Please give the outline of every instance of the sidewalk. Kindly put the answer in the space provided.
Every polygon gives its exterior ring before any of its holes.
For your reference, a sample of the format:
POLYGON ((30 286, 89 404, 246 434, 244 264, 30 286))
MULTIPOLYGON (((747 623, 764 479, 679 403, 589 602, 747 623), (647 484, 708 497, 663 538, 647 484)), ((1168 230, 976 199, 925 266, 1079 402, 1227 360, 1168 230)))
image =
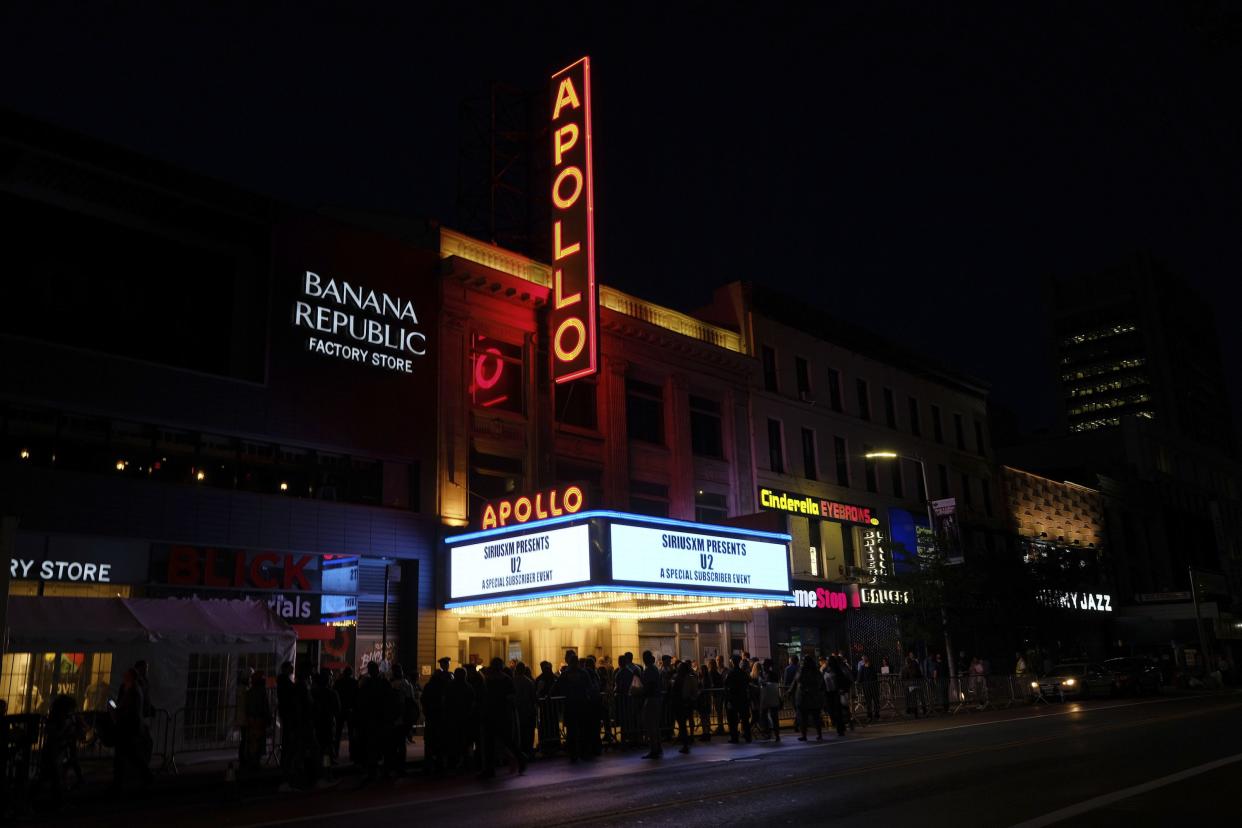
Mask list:
MULTIPOLYGON (((887 719, 872 725, 859 724, 843 738, 826 728, 823 742, 817 742, 812 729, 808 742, 799 742, 793 729, 782 727, 782 742, 764 741, 731 745, 726 736, 713 735, 711 743, 694 742, 689 755, 678 754, 678 743, 667 742, 661 760, 642 760, 643 747, 606 749, 599 758, 572 765, 563 753, 533 761, 525 777, 510 776, 506 768, 498 768, 495 781, 477 782, 472 771, 427 775, 422 774, 423 738, 406 747, 410 775, 405 782, 372 782, 376 792, 394 787, 409 794, 418 787, 420 796, 436 797, 485 785, 524 787, 559 784, 595 775, 613 776, 644 772, 662 767, 757 760, 776 752, 785 752, 880 737, 911 735, 964 725, 1042 716, 1061 711, 1071 712, 1075 702, 1064 704, 1024 704, 1004 709, 907 719, 887 719), (434 790, 421 786, 423 780, 432 781, 434 790)), ((361 770, 348 762, 344 744, 341 763, 325 771, 321 789, 280 793, 281 775, 278 767, 269 760, 257 771, 226 782, 226 774, 236 755, 230 752, 184 754, 176 759, 177 772, 158 772, 150 787, 140 792, 132 786, 122 798, 110 793, 111 762, 102 761, 83 763, 88 782, 67 797, 72 807, 61 815, 69 819, 89 815, 100 817, 135 812, 208 799, 213 802, 277 797, 287 795, 316 796, 331 790, 355 792, 364 786, 361 770)), ((35 811, 34 820, 42 821, 56 818, 43 801, 35 811)), ((1166 696, 1213 695, 1212 693, 1162 693, 1166 696)), ((1124 704, 1134 700, 1116 700, 1124 704)))

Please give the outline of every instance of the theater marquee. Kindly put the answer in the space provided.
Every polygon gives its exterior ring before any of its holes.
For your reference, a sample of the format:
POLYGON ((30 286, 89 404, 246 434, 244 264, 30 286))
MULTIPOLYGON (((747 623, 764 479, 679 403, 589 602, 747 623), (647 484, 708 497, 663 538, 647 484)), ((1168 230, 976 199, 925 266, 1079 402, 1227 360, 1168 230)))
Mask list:
POLYGON ((585 57, 552 76, 550 85, 551 101, 550 133, 552 140, 552 242, 553 294, 550 312, 552 375, 555 383, 564 383, 597 373, 597 292, 595 280, 594 255, 590 64, 585 57))

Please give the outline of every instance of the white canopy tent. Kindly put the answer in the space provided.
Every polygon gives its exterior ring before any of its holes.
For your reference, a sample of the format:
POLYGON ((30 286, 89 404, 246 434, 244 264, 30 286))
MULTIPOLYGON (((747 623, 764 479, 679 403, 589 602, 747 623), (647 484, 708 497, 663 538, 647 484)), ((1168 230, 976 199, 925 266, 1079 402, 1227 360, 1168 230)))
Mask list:
MULTIPOLYGON (((5 653, 72 654, 110 654, 110 695, 115 697, 126 669, 143 658, 149 665, 150 705, 172 712, 185 708, 231 706, 237 698, 237 678, 255 664, 273 672, 281 662, 293 659, 297 634, 264 603, 256 600, 212 600, 165 598, 75 598, 11 597, 9 605, 9 639, 5 653)), ((41 696, 69 690, 64 681, 59 679, 55 688, 36 688, 41 696)), ((33 666, 29 680, 38 683, 33 666)))

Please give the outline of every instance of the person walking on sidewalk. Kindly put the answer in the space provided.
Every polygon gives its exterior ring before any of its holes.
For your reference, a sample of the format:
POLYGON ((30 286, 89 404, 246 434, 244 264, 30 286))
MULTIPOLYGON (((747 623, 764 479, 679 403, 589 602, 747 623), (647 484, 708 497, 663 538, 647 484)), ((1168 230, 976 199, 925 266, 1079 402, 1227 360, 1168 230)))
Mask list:
POLYGON ((852 682, 848 671, 839 656, 831 656, 828 662, 825 677, 826 702, 831 720, 839 735, 844 737, 847 726, 853 728, 849 701, 852 682))
POLYGON ((822 741, 822 712, 825 700, 825 686, 823 677, 813 656, 807 654, 794 681, 794 691, 795 705, 798 711, 801 734, 797 741, 807 741, 808 727, 813 724, 817 733, 817 741, 822 741))
POLYGON ((879 694, 878 677, 876 669, 872 663, 869 655, 864 655, 858 673, 858 681, 863 698, 868 723, 872 723, 879 719, 879 694))
POLYGON ((765 659, 762 664, 762 668, 759 680, 759 703, 760 719, 768 730, 774 742, 780 743, 780 724, 781 690, 775 666, 771 659, 765 659))
POLYGON ((648 753, 642 757, 656 759, 662 758, 661 725, 663 702, 661 674, 651 650, 645 650, 642 654, 644 668, 640 678, 642 690, 642 720, 648 746, 648 753))
POLYGON ((478 778, 486 779, 494 777, 498 757, 497 750, 498 745, 504 749, 519 775, 524 775, 526 768, 526 760, 515 740, 517 716, 516 707, 516 688, 513 680, 507 673, 502 659, 495 657, 491 661, 484 678, 484 689, 482 711, 482 768, 478 778))
POLYGON ((339 759, 339 745, 347 727, 349 742, 347 754, 351 762, 357 761, 359 757, 355 752, 356 709, 358 696, 358 681, 354 674, 353 668, 347 666, 333 685, 340 703, 340 713, 337 720, 336 731, 332 744, 334 759, 339 759))
POLYGON ((901 678, 906 690, 906 715, 913 715, 917 720, 921 706, 926 713, 926 702, 922 700, 922 689, 923 675, 917 660, 912 651, 908 656, 901 672, 901 678))

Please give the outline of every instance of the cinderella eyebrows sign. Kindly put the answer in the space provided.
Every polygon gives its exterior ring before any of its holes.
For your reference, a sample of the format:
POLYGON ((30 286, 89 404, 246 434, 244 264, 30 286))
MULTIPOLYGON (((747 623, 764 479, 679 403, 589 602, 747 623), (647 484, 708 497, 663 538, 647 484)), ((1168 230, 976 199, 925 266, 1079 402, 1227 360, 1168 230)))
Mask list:
POLYGON ((551 102, 550 134, 552 141, 552 240, 553 294, 550 312, 552 375, 557 384, 597 373, 597 301, 594 262, 590 59, 585 57, 552 76, 550 84, 551 102))

